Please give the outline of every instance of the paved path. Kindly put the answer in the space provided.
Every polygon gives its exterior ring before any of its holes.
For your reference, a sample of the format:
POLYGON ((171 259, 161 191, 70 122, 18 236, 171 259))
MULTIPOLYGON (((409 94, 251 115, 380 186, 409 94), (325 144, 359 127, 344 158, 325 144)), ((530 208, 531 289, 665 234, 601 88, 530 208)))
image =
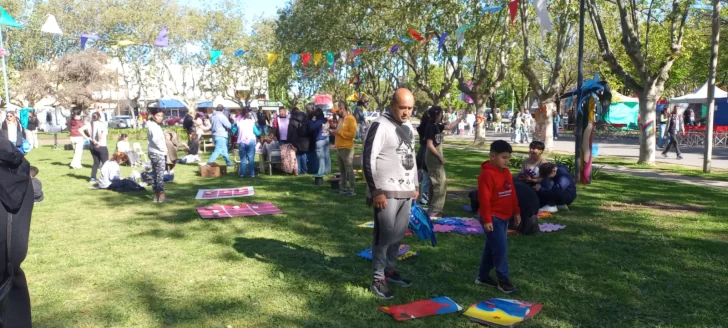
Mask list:
MULTIPOLYGON (((622 166, 618 166, 602 165, 602 172, 625 174, 647 178, 699 186, 708 186, 718 188, 728 188, 728 181, 721 181, 706 179, 702 178, 646 169, 635 169, 622 166)), ((638 156, 640 146, 620 143, 600 145, 600 154, 629 158, 633 156, 619 155, 618 150, 623 153, 636 152, 635 161, 638 156), (603 146, 606 151, 602 152, 603 146)), ((555 141, 555 150, 566 152, 573 154, 573 136, 570 141, 560 139, 555 141)), ((717 162, 727 166, 722 168, 728 167, 728 149, 720 149, 722 159, 714 160, 714 168, 717 162)), ((702 153, 698 154, 689 152, 685 152, 685 159, 679 163, 687 162, 691 157, 699 156, 699 165, 702 166, 702 153)), ((451 148, 466 149, 481 152, 486 152, 484 149, 463 146, 445 145, 451 148)), ((503 135, 497 136, 489 135, 487 139, 492 140, 503 139, 508 140, 508 135, 503 135)), ((471 140, 472 137, 465 138, 457 136, 447 136, 451 140, 471 140)), ((674 158, 671 160, 662 160, 659 162, 670 162, 674 163, 678 161, 674 158)))

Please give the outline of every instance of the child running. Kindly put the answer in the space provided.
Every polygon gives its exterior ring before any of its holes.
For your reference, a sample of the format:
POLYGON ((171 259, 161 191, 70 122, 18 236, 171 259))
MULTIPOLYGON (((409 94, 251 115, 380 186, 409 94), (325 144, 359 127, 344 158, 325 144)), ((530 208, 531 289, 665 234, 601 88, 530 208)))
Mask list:
POLYGON ((482 219, 486 237, 486 244, 482 255, 478 278, 474 280, 476 284, 494 287, 505 293, 513 293, 518 289, 510 282, 507 258, 507 231, 510 218, 514 217, 516 226, 520 225, 520 210, 512 176, 508 168, 512 151, 511 145, 503 140, 497 140, 490 145, 490 160, 481 164, 482 171, 478 178, 479 212, 482 219), (497 282, 490 277, 490 272, 494 267, 498 278, 497 282))

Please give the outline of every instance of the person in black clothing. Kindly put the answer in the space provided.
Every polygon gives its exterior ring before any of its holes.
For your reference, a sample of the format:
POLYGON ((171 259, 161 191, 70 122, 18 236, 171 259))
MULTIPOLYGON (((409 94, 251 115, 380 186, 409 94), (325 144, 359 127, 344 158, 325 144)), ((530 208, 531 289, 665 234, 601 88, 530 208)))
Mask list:
POLYGON ((34 195, 30 175, 30 165, 21 152, 4 136, 0 136, 0 204, 0 248, 0 280, 0 327, 27 328, 32 327, 30 298, 26 278, 21 266, 27 254, 31 216, 34 204, 34 195))
POLYGON ((187 132, 188 136, 188 146, 190 155, 197 155, 199 151, 199 137, 196 133, 195 118, 195 109, 190 106, 183 120, 183 129, 187 132))
POLYGON ((261 137, 263 136, 267 136, 268 134, 268 129, 269 119, 262 106, 259 106, 256 116, 257 116, 257 121, 258 127, 261 137))
POLYGON ((684 132, 684 126, 680 115, 678 115, 678 106, 674 106, 672 114, 669 117, 667 123, 667 129, 669 140, 667 145, 662 153, 663 157, 667 158, 668 157, 667 153, 670 151, 671 147, 674 147, 677 155, 677 159, 683 159, 677 140, 678 133, 684 132))
POLYGON ((457 126, 459 122, 463 120, 465 116, 461 116, 456 120, 448 125, 443 124, 443 109, 439 106, 433 106, 429 111, 430 119, 425 130, 426 147, 425 160, 431 184, 429 194, 429 207, 428 212, 430 216, 437 217, 445 217, 446 215, 442 213, 445 203, 447 191, 446 176, 444 167, 445 163, 444 155, 441 144, 444 136, 443 131, 448 131, 457 126))
POLYGON ((576 199, 577 195, 575 182, 567 167, 561 164, 544 163, 539 166, 539 174, 543 179, 540 184, 536 184, 533 188, 537 191, 541 208, 542 211, 555 212, 559 210, 569 210, 568 206, 576 199))
POLYGON ((309 120, 305 113, 295 106, 291 111, 291 115, 288 127, 288 140, 296 149, 296 156, 298 164, 298 174, 307 174, 307 154, 310 144, 308 129, 308 122, 309 120))

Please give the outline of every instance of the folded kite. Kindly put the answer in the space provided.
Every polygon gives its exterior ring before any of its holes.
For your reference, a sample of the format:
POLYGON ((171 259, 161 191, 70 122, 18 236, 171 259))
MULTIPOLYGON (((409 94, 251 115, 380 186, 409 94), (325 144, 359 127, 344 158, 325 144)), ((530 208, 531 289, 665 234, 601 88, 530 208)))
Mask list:
POLYGON ((404 321, 423 317, 443 314, 454 313, 461 311, 462 307, 449 298, 443 296, 426 300, 422 300, 410 303, 400 305, 388 306, 380 306, 378 309, 390 315, 397 321, 404 321))
POLYGON ((473 305, 463 313, 465 316, 469 317, 472 321, 483 324, 496 327, 512 327, 538 314, 542 308, 542 304, 533 303, 516 300, 493 298, 473 305))
MULTIPOLYGON (((402 260, 419 255, 419 253, 412 251, 409 250, 409 246, 407 245, 401 244, 398 253, 398 260, 402 260)), ((358 253, 357 252, 357 256, 361 257, 370 261, 372 260, 372 248, 370 247, 358 253)))
POLYGON ((427 212, 414 202, 413 201, 411 208, 408 227, 420 240, 430 240, 432 246, 434 247, 437 243, 434 231, 433 230, 433 224, 427 212))

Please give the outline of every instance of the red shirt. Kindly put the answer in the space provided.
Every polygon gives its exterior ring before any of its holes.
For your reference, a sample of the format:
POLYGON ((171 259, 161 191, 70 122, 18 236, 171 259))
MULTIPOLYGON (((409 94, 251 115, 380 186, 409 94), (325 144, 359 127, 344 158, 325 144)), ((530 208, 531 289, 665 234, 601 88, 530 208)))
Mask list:
POLYGON ((482 171, 478 178, 478 183, 479 213, 484 223, 492 223, 492 217, 497 217, 503 220, 508 220, 515 215, 520 214, 520 210, 516 192, 512 175, 509 169, 498 169, 487 161, 481 164, 482 171))
POLYGON ((80 131, 79 133, 79 129, 84 125, 83 121, 79 120, 71 120, 70 125, 70 136, 73 137, 81 137, 82 135, 80 131))

